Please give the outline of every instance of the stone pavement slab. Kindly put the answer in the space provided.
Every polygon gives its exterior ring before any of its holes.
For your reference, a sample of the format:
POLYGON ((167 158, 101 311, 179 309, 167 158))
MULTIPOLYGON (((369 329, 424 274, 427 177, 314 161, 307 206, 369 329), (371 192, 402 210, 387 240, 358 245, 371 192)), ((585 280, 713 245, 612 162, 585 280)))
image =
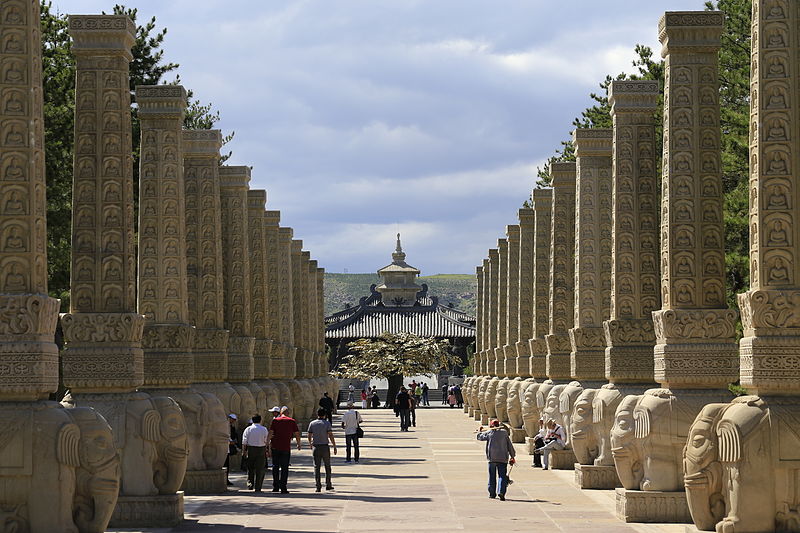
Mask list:
POLYGON ((577 531, 664 533, 683 533, 686 526, 673 524, 625 524, 615 517, 614 491, 608 490, 582 491, 573 485, 573 471, 544 471, 532 468, 522 445, 517 445, 518 461, 511 474, 513 481, 505 502, 489 499, 486 487, 486 464, 483 447, 474 437, 478 424, 456 409, 434 407, 417 411, 417 426, 400 433, 398 421, 393 412, 383 409, 362 411, 366 436, 362 441, 360 463, 344 464, 344 437, 341 428, 336 429, 337 444, 341 445, 333 461, 334 491, 315 493, 311 455, 308 449, 293 453, 288 495, 272 494, 268 471, 264 492, 259 494, 244 489, 246 475, 234 472, 230 477, 236 486, 224 496, 185 496, 186 520, 177 528, 145 530, 152 533, 183 532, 231 533, 316 532, 470 531, 474 532, 577 531))

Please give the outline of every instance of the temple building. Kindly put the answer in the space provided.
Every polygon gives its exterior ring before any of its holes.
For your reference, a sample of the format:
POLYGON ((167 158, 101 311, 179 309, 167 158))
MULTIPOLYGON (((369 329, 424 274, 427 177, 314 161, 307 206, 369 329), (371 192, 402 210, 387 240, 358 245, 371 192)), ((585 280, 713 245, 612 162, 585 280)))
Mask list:
MULTIPOLYGON (((410 333, 423 337, 431 337, 450 340, 454 353, 460 356, 466 366, 467 348, 475 342, 475 317, 448 306, 440 304, 437 297, 429 295, 427 284, 416 284, 420 270, 406 263, 406 255, 402 249, 400 237, 398 233, 396 249, 392 256, 392 263, 376 271, 383 281, 378 285, 373 284, 370 288, 370 294, 361 298, 358 304, 333 314, 325 318, 326 331, 325 336, 326 342, 331 348, 330 366, 335 369, 339 362, 348 352, 348 344, 352 341, 363 338, 376 338, 385 333, 410 333)), ((453 373, 460 374, 461 368, 453 368, 453 373)))

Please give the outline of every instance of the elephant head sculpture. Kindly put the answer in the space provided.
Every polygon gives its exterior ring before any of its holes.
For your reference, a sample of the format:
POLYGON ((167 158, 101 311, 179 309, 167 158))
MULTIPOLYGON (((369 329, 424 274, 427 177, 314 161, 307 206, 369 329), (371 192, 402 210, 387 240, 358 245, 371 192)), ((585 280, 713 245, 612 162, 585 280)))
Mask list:
MULTIPOLYGON (((599 446, 594 428, 593 402, 598 389, 584 389, 574 402, 572 409, 569 437, 577 462, 583 465, 593 465, 599 451, 599 446)), ((566 393, 566 391, 562 393, 562 399, 566 393)))
POLYGON ((241 402, 239 412, 233 411, 238 417, 238 431, 241 433, 248 424, 248 420, 256 413, 256 401, 247 383, 236 383, 231 385, 239 395, 241 402))
POLYGON ((536 389, 535 404, 537 412, 537 425, 539 418, 546 419, 544 412, 547 402, 548 395, 552 389, 556 386, 553 381, 548 379, 541 383, 540 386, 536 389))
POLYGON ((75 502, 72 514, 79 531, 89 533, 100 533, 106 530, 117 502, 120 485, 120 458, 114 445, 114 438, 110 427, 105 419, 96 411, 90 408, 75 408, 67 410, 79 432, 79 438, 76 449, 71 450, 72 461, 77 450, 78 467, 76 482, 75 502))
POLYGON ((186 423, 179 405, 172 398, 164 396, 156 396, 151 398, 159 414, 157 450, 157 459, 153 481, 160 494, 173 494, 179 490, 185 475, 189 453, 187 439, 186 423))
POLYGON ((488 382, 485 395, 485 400, 486 412, 490 418, 496 418, 497 414, 495 404, 495 400, 497 393, 497 389, 501 379, 497 377, 493 377, 488 382))
POLYGON ((719 443, 716 431, 720 417, 729 404, 709 404, 703 408, 691 426, 683 454, 684 476, 687 502, 694 522, 699 530, 714 531, 716 524, 725 516, 725 502, 722 494, 723 482, 723 470, 719 458, 719 443))
POLYGON ((509 423, 512 428, 519 428, 523 427, 522 406, 520 395, 523 385, 526 384, 521 378, 516 378, 511 381, 508 387, 508 391, 506 409, 509 423))
POLYGON ((187 390, 172 394, 171 398, 178 402, 185 419, 187 440, 189 453, 187 465, 187 470, 206 470, 206 463, 203 454, 206 420, 208 416, 208 402, 202 393, 198 393, 187 390))
POLYGON ((465 407, 470 407, 472 402, 471 391, 471 385, 473 380, 473 376, 466 377, 462 386, 462 394, 464 399, 464 403, 465 407))
POLYGON ((229 425, 224 407, 217 397, 209 393, 200 393, 205 401, 205 414, 203 421, 202 457, 204 465, 204 470, 212 470, 221 468, 225 463, 229 447, 229 425))
POLYGON ((634 411, 641 397, 640 395, 627 395, 619 403, 615 414, 613 427, 610 433, 610 439, 611 451, 619 479, 624 488, 631 490, 639 490, 643 476, 642 455, 641 447, 636 438, 635 429, 634 411))
POLYGON ((156 465, 158 460, 157 444, 160 440, 160 414, 153 404, 150 395, 140 392, 128 394, 124 404, 124 415, 122 426, 117 426, 114 419, 107 416, 114 432, 115 444, 120 452, 122 473, 120 494, 124 496, 153 496, 160 493, 154 483, 156 465))
POLYGON ((509 386, 512 381, 507 378, 503 378, 498 382, 496 395, 495 396, 495 410, 497 418, 502 422, 508 422, 507 403, 509 392, 509 386))
POLYGON ((536 402, 537 391, 541 383, 536 382, 532 377, 523 382, 520 388, 520 393, 521 415, 527 438, 533 438, 539 430, 538 423, 539 417, 539 413, 536 402))
POLYGON ((261 385, 255 382, 249 382, 247 386, 252 396, 255 403, 255 410, 249 415, 259 414, 263 417, 268 408, 272 407, 272 405, 268 405, 266 392, 261 385))
POLYGON ((565 431, 567 448, 571 448, 571 435, 572 413, 575 402, 584 389, 578 381, 572 381, 563 388, 559 396, 559 412, 562 419, 563 427, 565 431))
MULTIPOLYGON (((541 410, 542 418, 546 421, 551 419, 563 427, 563 418, 560 409, 560 396, 566 385, 561 384, 551 387, 544 400, 544 404, 541 410)), ((540 387, 537 397, 537 405, 539 400, 542 396, 542 389, 545 387, 540 387)))
POLYGON ((487 402, 487 390, 490 382, 490 378, 486 377, 481 377, 478 390, 478 402, 479 408, 482 414, 488 413, 486 404, 487 402))
MULTIPOLYGON (((292 405, 292 393, 288 383, 291 383, 291 381, 276 381, 275 383, 278 390, 279 395, 279 399, 278 406, 288 406, 292 405)), ((330 396, 336 401, 336 396, 330 396)))
POLYGON ((618 407, 625 394, 614 384, 606 384, 596 390, 592 404, 593 430, 595 440, 597 444, 597 455, 594 460, 594 464, 598 466, 614 466, 615 462, 612 453, 611 432, 615 422, 615 415, 618 407))

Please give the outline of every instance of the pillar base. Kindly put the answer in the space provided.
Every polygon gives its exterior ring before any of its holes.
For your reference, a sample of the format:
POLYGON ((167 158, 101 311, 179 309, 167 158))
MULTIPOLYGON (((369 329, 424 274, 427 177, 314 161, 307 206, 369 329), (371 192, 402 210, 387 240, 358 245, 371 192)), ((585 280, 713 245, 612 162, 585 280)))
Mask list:
POLYGON ((685 492, 640 491, 616 488, 616 514, 618 519, 628 522, 687 523, 692 523, 685 492))
POLYGON ((522 428, 511 428, 510 432, 510 436, 513 443, 526 443, 526 431, 522 428))
POLYGON ((549 456, 549 469, 554 470, 573 470, 575 466, 576 460, 573 450, 568 449, 566 450, 551 450, 549 456))
POLYGON ((470 409, 468 406, 464 405, 463 410, 464 413, 468 413, 470 409))
POLYGON ((226 472, 223 468, 208 470, 187 470, 181 489, 185 494, 191 495, 214 494, 219 494, 227 492, 226 472))
POLYGON ((108 527, 117 528, 174 527, 183 522, 184 508, 184 492, 169 495, 147 496, 119 496, 117 503, 108 527))
POLYGON ((488 425, 489 421, 489 415, 481 412, 480 419, 481 424, 485 426, 488 425))
POLYGON ((532 455, 534 454, 535 446, 536 448, 534 438, 528 437, 526 437, 525 441, 528 455, 532 455))
POLYGON ((468 417, 473 418, 474 418, 475 413, 475 409, 471 407, 468 407, 467 410, 468 417))
POLYGON ((482 414, 480 410, 478 409, 474 409, 472 417, 473 415, 474 420, 478 421, 481 420, 482 416, 482 414))
POLYGON ((622 487, 614 466, 581 465, 576 463, 574 466, 575 472, 575 484, 582 489, 612 489, 622 487))

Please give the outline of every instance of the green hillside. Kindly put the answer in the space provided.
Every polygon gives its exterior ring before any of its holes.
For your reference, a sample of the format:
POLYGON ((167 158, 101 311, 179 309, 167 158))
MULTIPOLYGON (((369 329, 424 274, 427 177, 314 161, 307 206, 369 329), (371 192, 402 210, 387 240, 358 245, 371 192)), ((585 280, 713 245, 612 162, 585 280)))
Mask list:
MULTIPOLYGON (((447 305, 451 303, 458 309, 474 315, 476 308, 476 279, 474 275, 464 274, 440 274, 429 276, 419 276, 418 284, 426 283, 429 287, 429 295, 438 297, 441 304, 447 305)), ((357 274, 325 273, 325 315, 329 315, 350 305, 356 305, 361 297, 369 295, 370 284, 377 284, 381 281, 377 274, 357 274)))

